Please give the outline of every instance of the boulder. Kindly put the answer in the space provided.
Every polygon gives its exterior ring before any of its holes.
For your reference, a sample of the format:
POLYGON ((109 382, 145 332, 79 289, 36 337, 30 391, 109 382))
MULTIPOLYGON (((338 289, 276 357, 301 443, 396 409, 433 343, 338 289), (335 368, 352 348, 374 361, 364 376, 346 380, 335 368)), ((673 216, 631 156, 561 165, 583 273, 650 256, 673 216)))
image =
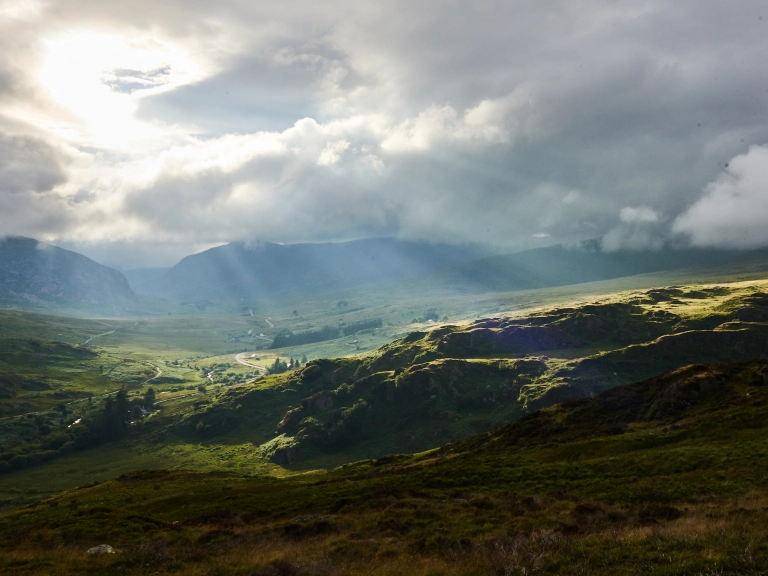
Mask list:
POLYGON ((106 544, 102 544, 91 548, 87 550, 86 554, 89 555, 114 554, 115 550, 111 546, 106 544))

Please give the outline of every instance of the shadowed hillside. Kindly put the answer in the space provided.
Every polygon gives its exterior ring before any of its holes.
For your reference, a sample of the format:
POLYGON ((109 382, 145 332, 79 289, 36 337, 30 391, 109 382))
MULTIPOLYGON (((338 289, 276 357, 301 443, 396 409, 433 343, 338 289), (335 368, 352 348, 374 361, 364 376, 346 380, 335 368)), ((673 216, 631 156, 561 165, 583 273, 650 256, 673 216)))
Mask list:
POLYGON ((300 297, 313 298, 365 285, 379 291, 394 291, 406 294, 442 294, 508 292, 584 283, 663 271, 688 269, 705 270, 718 266, 752 271, 768 269, 768 254, 764 251, 743 252, 727 250, 679 249, 668 248, 654 251, 604 252, 599 241, 590 241, 571 247, 560 245, 503 255, 492 255, 484 248, 399 241, 394 239, 374 239, 339 243, 285 245, 233 243, 187 257, 162 275, 141 282, 141 275, 136 276, 136 289, 141 293, 188 303, 204 304, 273 302, 300 297))

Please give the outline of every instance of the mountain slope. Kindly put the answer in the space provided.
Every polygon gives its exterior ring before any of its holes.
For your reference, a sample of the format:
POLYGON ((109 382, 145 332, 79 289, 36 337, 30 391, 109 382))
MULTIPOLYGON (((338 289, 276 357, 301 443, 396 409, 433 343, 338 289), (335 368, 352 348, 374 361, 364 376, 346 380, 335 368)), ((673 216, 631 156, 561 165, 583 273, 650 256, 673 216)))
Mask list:
POLYGON ((137 288, 145 294, 188 302, 261 301, 296 295, 315 296, 341 289, 387 281, 466 261, 487 254, 486 250, 470 247, 452 246, 384 239, 371 239, 339 243, 282 245, 268 243, 250 246, 241 242, 228 244, 187 257, 159 278, 146 281, 137 288))
POLYGON ((479 320, 463 326, 443 326, 428 332, 414 332, 365 356, 308 362, 307 366, 253 385, 242 386, 196 404, 195 410, 155 419, 153 426, 189 441, 221 441, 229 437, 261 445, 262 454, 278 464, 311 467, 358 458, 379 457, 391 452, 417 452, 513 421, 536 410, 569 399, 586 397, 692 363, 745 360, 768 357, 768 294, 746 288, 735 294, 722 287, 699 290, 656 289, 619 301, 543 311, 523 317, 479 320), (671 299, 666 309, 658 303, 671 299))
POLYGON ((0 240, 0 306, 34 309, 59 309, 106 313, 119 315, 135 304, 137 300, 126 279, 120 272, 101 265, 80 254, 22 237, 7 237, 0 240))
POLYGON ((140 471, 79 488, 0 516, 0 544, 5 551, 0 567, 5 573, 33 574, 146 573, 148 567, 157 572, 324 576, 328 575, 525 574, 765 574, 768 569, 768 541, 765 431, 768 421, 768 365, 764 362, 693 366, 531 414, 516 423, 416 456, 395 456, 282 479, 217 472, 205 474, 186 471, 140 471), (119 554, 85 554, 94 545, 113 546, 119 554))

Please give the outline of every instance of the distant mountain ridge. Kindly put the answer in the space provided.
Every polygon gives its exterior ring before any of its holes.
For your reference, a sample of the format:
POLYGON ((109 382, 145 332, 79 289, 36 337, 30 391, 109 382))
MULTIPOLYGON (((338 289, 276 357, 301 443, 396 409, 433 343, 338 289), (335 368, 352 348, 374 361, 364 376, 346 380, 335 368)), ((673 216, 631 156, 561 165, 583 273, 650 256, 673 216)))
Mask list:
POLYGON ((256 246, 232 243, 189 256, 160 276, 134 285, 138 293, 189 303, 279 300, 287 296, 316 296, 344 289, 369 285, 399 290, 477 292, 503 292, 534 289, 605 280, 654 272, 690 268, 704 268, 750 258, 763 269, 768 269, 768 251, 742 252, 729 250, 686 249, 610 252, 603 251, 598 240, 584 242, 574 247, 559 245, 507 254, 494 254, 487 248, 401 241, 393 239, 371 239, 340 243, 280 245, 268 243, 256 246))
POLYGON ((768 250, 745 251, 702 249, 698 248, 603 252, 600 240, 591 240, 572 247, 559 245, 522 251, 510 254, 494 255, 436 270, 433 278, 420 279, 417 284, 427 286, 436 283, 444 287, 451 287, 464 291, 482 292, 528 290, 598 281, 662 271, 694 268, 698 269, 737 262, 768 270, 768 250))
POLYGON ((39 309, 55 309, 76 310, 120 315, 136 305, 137 298, 124 276, 119 272, 97 263, 83 255, 21 236, 10 236, 0 239, 0 306, 39 309))
POLYGON ((242 242, 235 242, 186 257, 159 278, 149 280, 137 286, 137 291, 144 294, 187 302, 211 302, 247 300, 269 300, 291 295, 316 295, 352 287, 380 283, 425 273, 436 268, 459 264, 492 254, 487 248, 402 241, 384 238, 332 243, 282 245, 270 243, 249 246, 242 242))

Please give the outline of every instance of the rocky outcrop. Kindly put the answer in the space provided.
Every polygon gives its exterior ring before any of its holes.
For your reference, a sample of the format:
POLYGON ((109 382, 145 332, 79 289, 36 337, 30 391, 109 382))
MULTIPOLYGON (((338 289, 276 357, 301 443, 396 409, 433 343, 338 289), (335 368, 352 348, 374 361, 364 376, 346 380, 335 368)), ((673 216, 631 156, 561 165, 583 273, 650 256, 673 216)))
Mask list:
POLYGON ((333 391, 321 391, 302 401, 302 409, 308 414, 312 414, 333 408, 335 404, 333 391))
POLYGON ((498 329, 486 328, 476 328, 454 332, 447 334, 440 339, 437 346, 438 352, 446 356, 463 357, 496 353, 531 353, 539 351, 576 347, 584 345, 583 341, 556 328, 545 326, 512 325, 507 327, 498 329))

